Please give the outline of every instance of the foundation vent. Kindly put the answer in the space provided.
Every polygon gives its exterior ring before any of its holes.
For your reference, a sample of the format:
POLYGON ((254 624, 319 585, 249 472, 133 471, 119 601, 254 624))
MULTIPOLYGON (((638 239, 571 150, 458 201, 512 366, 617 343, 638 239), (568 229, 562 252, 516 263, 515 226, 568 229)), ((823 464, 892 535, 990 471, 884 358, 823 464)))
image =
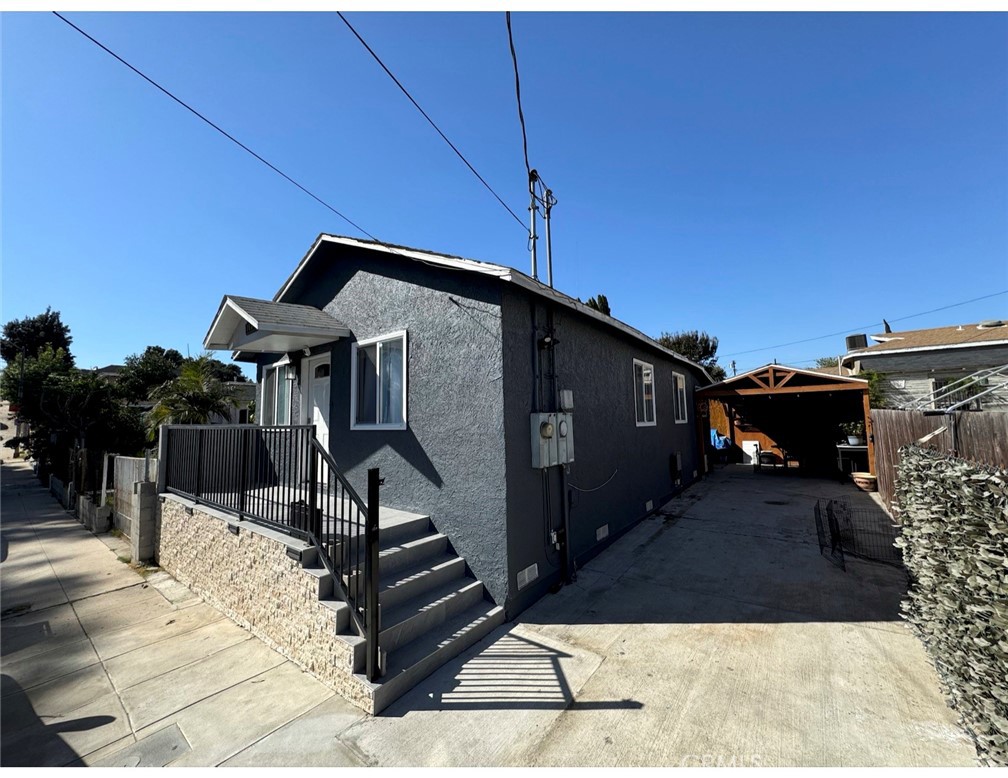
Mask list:
POLYGON ((517 575, 517 586, 520 591, 533 581, 538 578, 538 565, 534 563, 530 566, 520 571, 517 575))

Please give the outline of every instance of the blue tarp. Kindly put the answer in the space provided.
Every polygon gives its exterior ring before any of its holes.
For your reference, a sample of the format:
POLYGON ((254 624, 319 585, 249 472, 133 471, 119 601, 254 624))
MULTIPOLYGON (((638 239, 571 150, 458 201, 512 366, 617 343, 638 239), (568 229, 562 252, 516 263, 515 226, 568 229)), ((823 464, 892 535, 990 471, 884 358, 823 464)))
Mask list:
POLYGON ((711 442, 714 448, 718 450, 723 450, 731 448, 731 442, 729 438, 720 435, 717 430, 712 428, 710 431, 711 438, 711 442))

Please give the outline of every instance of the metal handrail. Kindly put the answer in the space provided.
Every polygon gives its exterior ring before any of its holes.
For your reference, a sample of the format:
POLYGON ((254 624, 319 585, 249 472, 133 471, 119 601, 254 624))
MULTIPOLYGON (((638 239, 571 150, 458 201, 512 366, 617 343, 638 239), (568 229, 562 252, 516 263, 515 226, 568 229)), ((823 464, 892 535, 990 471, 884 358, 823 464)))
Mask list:
MULTIPOLYGON (((934 390, 911 401, 904 406, 906 410, 923 410, 929 407, 934 407, 940 400, 944 400, 992 378, 1001 377, 1008 378, 1008 364, 995 367, 982 369, 968 375, 955 379, 938 390, 934 390)), ((955 407, 968 404, 980 396, 989 394, 990 390, 969 397, 957 403, 955 407)), ((993 389, 999 388, 1005 384, 996 384, 993 389)))
POLYGON ((321 562, 346 600, 355 630, 367 640, 367 678, 373 681, 380 675, 378 641, 379 613, 378 609, 379 487, 381 482, 377 469, 368 470, 368 502, 363 500, 316 437, 314 425, 268 426, 240 424, 236 425, 166 425, 161 429, 164 436, 164 488, 168 492, 232 513, 240 519, 264 524, 315 545, 321 562))

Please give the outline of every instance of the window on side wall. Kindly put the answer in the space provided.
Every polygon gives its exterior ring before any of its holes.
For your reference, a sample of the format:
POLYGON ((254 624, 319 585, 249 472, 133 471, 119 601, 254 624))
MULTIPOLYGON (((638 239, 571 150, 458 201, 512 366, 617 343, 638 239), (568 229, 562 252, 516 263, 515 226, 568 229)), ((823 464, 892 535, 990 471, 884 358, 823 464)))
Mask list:
POLYGON ((378 338, 361 341, 352 345, 351 366, 351 429, 394 429, 403 430, 407 428, 407 333, 403 331, 378 338))
POLYGON ((676 423, 688 423, 686 382, 685 376, 677 373, 673 373, 674 405, 676 423))
POLYGON ((654 369, 652 364, 633 359, 636 420, 637 427, 656 425, 655 404, 654 369))
POLYGON ((264 425, 290 425, 292 383, 289 379, 292 375, 290 366, 286 364, 266 367, 263 389, 263 413, 262 417, 264 425))

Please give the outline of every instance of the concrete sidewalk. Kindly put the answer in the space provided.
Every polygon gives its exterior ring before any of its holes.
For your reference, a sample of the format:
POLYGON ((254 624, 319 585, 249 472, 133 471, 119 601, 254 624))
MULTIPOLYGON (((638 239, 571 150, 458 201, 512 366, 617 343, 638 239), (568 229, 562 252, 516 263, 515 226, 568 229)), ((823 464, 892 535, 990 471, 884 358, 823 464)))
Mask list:
POLYGON ((602 765, 975 765, 973 746, 958 730, 922 647, 897 617, 903 577, 891 568, 854 562, 845 574, 819 557, 810 510, 815 498, 851 488, 833 483, 723 469, 667 506, 665 515, 646 520, 579 572, 577 583, 542 601, 434 674, 377 718, 367 717, 161 573, 144 580, 58 506, 23 466, 2 467, 2 530, 8 554, 0 567, 4 618, 0 629, 3 681, 1 763, 19 764, 319 766, 602 765))
MULTIPOLYGON (((45 491, 24 464, 5 461, 0 476, 3 545, 6 554, 0 568, 2 687, 0 761, 5 766, 85 764, 162 766, 219 764, 292 720, 332 700, 333 693, 161 572, 145 579, 125 563, 105 542, 88 532, 45 491)), ((360 718, 358 711, 340 700, 324 710, 360 718)))

